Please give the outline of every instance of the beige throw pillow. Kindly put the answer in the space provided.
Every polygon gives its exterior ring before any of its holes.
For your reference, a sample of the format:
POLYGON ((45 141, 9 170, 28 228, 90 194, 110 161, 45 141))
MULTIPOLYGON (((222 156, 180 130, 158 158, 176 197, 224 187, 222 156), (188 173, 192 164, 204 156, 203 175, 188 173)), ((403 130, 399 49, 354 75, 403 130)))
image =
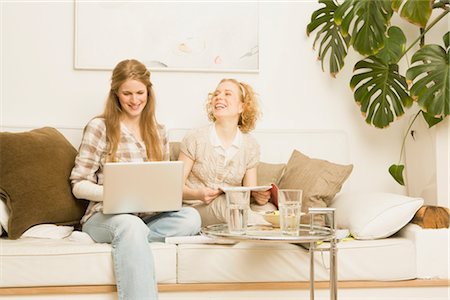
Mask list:
POLYGON ((287 164, 276 164, 260 162, 257 167, 257 185, 260 186, 269 185, 273 183, 278 184, 285 169, 286 165, 287 164))
MULTIPOLYGON (((328 207, 334 197, 341 189, 343 184, 352 171, 354 165, 342 165, 319 159, 311 158, 303 154, 297 150, 294 150, 287 164, 285 172, 280 181, 279 186, 280 189, 299 189, 303 190, 302 211, 306 213, 310 207, 328 207)), ((314 221, 319 225, 324 225, 324 218, 319 217, 314 221)), ((302 216, 302 223, 309 223, 309 215, 302 216)))
MULTIPOLYGON (((282 163, 283 164, 276 164, 260 162, 257 167, 257 186, 268 186, 272 184, 278 185, 286 167, 286 164, 282 163)), ((277 208, 276 200, 270 198, 270 200, 277 208)))

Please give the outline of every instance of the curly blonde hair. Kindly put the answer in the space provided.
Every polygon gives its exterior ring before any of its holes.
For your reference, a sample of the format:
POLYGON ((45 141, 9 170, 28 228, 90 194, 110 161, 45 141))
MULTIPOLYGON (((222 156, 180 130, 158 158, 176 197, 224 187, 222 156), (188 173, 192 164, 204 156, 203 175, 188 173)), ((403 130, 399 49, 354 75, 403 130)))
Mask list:
MULTIPOLYGON (((243 133, 247 133, 253 130, 255 127, 257 119, 261 116, 261 114, 256 94, 251 86, 247 84, 231 78, 225 78, 220 81, 218 85, 224 82, 230 82, 234 84, 238 87, 240 99, 243 104, 243 110, 240 116, 238 123, 238 127, 243 133)), ((214 96, 214 92, 208 93, 208 98, 206 102, 206 109, 209 121, 215 122, 216 119, 213 113, 212 100, 214 96)))

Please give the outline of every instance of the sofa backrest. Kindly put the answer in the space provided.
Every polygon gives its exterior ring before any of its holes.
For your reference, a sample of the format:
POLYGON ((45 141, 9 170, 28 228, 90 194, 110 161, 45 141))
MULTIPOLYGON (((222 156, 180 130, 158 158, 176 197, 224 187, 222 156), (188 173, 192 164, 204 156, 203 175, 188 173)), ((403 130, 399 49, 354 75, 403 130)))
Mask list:
MULTIPOLYGON (((294 148, 311 157, 323 159, 342 164, 350 164, 349 146, 347 134, 343 131, 333 130, 291 130, 287 129, 281 130, 273 130, 263 129, 253 131, 252 134, 257 140, 261 149, 261 161, 272 163, 286 163, 289 159, 294 148)), ((181 141, 188 129, 169 129, 169 141, 181 141)))
MULTIPOLYGON (((348 136, 344 131, 332 130, 308 130, 278 129, 276 130, 262 129, 253 131, 252 134, 257 140, 260 146, 261 152, 261 161, 268 163, 287 163, 294 149, 298 150, 309 157, 327 160, 334 163, 343 164, 352 164, 350 156, 348 136)), ((180 142, 188 131, 188 129, 170 129, 168 133, 170 142, 180 142)), ((352 176, 349 176, 341 191, 351 191, 354 184, 352 176)))
MULTIPOLYGON (((263 129, 253 131, 252 133, 259 143, 261 150, 261 161, 269 163, 287 163, 294 149, 296 149, 313 158, 318 158, 341 164, 351 164, 348 137, 344 131, 332 130, 301 130, 279 129, 275 130, 263 129)), ((72 128, 62 127, 57 128, 69 141, 77 150, 82 137, 83 128, 72 128)), ((173 142, 177 142, 181 141, 189 129, 168 129, 169 141, 173 142)), ((31 130, 34 128, 26 127, 1 127, 0 131, 18 132, 31 130)), ((349 190, 351 183, 350 177, 345 186, 345 190, 349 190)))
MULTIPOLYGON (((62 133, 71 144, 72 144, 77 150, 81 142, 83 130, 83 128, 77 128, 59 127, 55 127, 58 131, 62 133)), ((9 132, 22 132, 32 130, 36 128, 28 127, 16 127, 2 126, 1 128, 0 126, 0 131, 9 132)))

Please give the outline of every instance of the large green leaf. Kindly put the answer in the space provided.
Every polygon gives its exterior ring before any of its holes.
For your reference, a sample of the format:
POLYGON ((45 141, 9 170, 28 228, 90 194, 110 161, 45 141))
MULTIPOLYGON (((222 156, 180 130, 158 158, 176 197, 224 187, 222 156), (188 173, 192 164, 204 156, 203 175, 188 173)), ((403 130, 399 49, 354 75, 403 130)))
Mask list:
POLYGON ((443 121, 443 119, 442 117, 436 118, 434 116, 423 111, 421 111, 424 119, 427 123, 429 127, 430 128, 442 121, 443 121))
POLYGON ((400 116, 404 114, 404 107, 410 107, 413 102, 407 92, 407 86, 405 78, 398 73, 398 65, 394 64, 388 64, 381 59, 375 56, 370 56, 356 64, 354 70, 356 74, 351 78, 350 85, 353 91, 355 89, 354 95, 355 101, 360 104, 362 113, 366 116, 366 122, 380 128, 387 127, 390 123, 394 121, 394 116, 400 116))
POLYGON ((423 28, 425 28, 430 17, 432 12, 434 0, 392 0, 392 7, 394 11, 399 12, 400 16, 405 19, 409 22, 413 24, 417 25, 423 28))
POLYGON ((412 67, 407 70, 406 75, 408 82, 414 82, 410 90, 411 95, 418 103, 422 110, 436 118, 445 117, 450 114, 450 74, 449 57, 450 53, 442 47, 438 45, 426 45, 415 53, 412 58, 412 67))
POLYGON ((399 27, 393 26, 388 29, 387 35, 385 40, 385 44, 384 48, 379 51, 376 55, 378 58, 382 59, 385 63, 390 64, 394 64, 398 63, 403 54, 404 54, 406 42, 406 38, 402 30, 399 27))
POLYGON ((391 175, 399 184, 404 186, 404 180, 403 175, 404 165, 396 165, 394 164, 390 166, 389 171, 389 172, 391 175))
POLYGON ((346 37, 351 30, 351 38, 350 43, 356 51, 365 56, 376 54, 381 49, 384 47, 385 33, 393 13, 391 6, 391 0, 345 0, 342 5, 337 8, 335 15, 335 20, 336 24, 341 25, 342 32, 346 37))
POLYGON ((330 73, 333 77, 344 67, 344 60, 347 54, 349 42, 349 38, 343 36, 341 31, 334 21, 334 13, 338 6, 331 0, 321 0, 318 2, 326 5, 312 13, 311 21, 307 26, 307 33, 308 35, 316 29, 320 28, 316 35, 313 45, 314 49, 317 41, 320 40, 319 55, 318 59, 321 59, 322 69, 324 71, 324 62, 329 51, 329 69, 330 73))

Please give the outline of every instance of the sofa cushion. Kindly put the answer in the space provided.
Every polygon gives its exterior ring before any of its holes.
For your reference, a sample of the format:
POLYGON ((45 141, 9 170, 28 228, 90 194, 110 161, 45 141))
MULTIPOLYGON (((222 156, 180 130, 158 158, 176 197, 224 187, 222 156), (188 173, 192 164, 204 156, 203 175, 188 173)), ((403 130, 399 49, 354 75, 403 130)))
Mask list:
POLYGON ((257 185, 260 186, 270 185, 273 183, 278 184, 285 169, 286 165, 287 164, 280 163, 282 164, 276 164, 270 163, 260 162, 257 167, 257 185))
POLYGON ((423 205, 424 199, 411 197, 398 194, 388 193, 347 192, 339 195, 333 200, 330 206, 336 208, 336 223, 338 227, 348 229, 355 239, 375 239, 384 238, 392 235, 398 231, 409 222, 417 211, 423 205))
MULTIPOLYGON (((327 207, 335 196, 341 189, 343 184, 352 171, 354 165, 342 165, 319 159, 309 157, 303 154, 299 150, 294 150, 287 164, 285 172, 280 181, 279 186, 280 189, 299 189, 303 190, 302 211, 306 213, 310 207, 327 207)), ((315 220, 319 225, 323 225, 324 221, 323 216, 318 216, 315 220)), ((309 215, 304 215, 301 220, 302 223, 309 223, 309 215)))
POLYGON ((6 205, 7 197, 3 190, 0 187, 0 227, 2 228, 0 236, 3 235, 3 231, 5 232, 9 231, 8 230, 9 210, 6 205))
POLYGON ((9 210, 8 231, 9 238, 18 239, 24 231, 34 225, 46 223, 53 223, 63 225, 76 225, 84 213, 87 205, 87 201, 77 200, 72 194, 69 176, 74 164, 74 160, 77 153, 76 149, 67 141, 63 135, 53 128, 46 127, 26 132, 15 133, 5 132, 0 132, 0 188, 9 210))
POLYGON ((180 150, 180 142, 169 142, 170 157, 170 161, 177 161, 178 159, 179 154, 180 150))
MULTIPOLYGON (((0 239, 0 256, 2 276, 0 287, 28 287, 33 286, 37 287, 87 285, 115 285, 115 280, 112 255, 111 256, 112 247, 109 243, 94 243, 85 232, 74 231, 69 237, 61 239, 21 238, 16 240, 0 239)), ((176 269, 177 259, 177 249, 175 245, 156 242, 147 244, 153 253, 155 269, 155 276, 158 283, 176 283, 177 277, 176 269)), ((92 294, 88 298, 75 296, 71 299, 100 299, 92 294)), ((43 295, 38 299, 49 299, 54 298, 43 295)), ((21 299, 36 299, 30 295, 24 297, 21 299)), ((53 299, 68 299, 61 296, 53 299)), ((0 299, 4 299, 1 294, 0 299)))
MULTIPOLYGON (((309 267, 310 257, 307 249, 294 244, 270 242, 253 242, 249 241, 230 245, 179 244, 177 251, 177 269, 178 283, 201 283, 210 282, 217 283, 222 282, 226 283, 259 282, 292 282, 309 281, 309 267), (208 266, 203 268, 198 267, 201 265, 208 266)), ((388 239, 361 241, 355 239, 337 243, 337 263, 339 275, 339 280, 404 280, 416 278, 415 244, 405 238, 390 238, 388 239)), ((330 276, 329 269, 330 259, 328 250, 315 255, 315 281, 328 281, 330 276)), ((329 247, 329 243, 325 242, 319 245, 319 248, 325 249, 329 247)), ((281 299, 274 296, 272 299, 281 299)), ((260 297, 264 299, 270 298, 260 297)))

